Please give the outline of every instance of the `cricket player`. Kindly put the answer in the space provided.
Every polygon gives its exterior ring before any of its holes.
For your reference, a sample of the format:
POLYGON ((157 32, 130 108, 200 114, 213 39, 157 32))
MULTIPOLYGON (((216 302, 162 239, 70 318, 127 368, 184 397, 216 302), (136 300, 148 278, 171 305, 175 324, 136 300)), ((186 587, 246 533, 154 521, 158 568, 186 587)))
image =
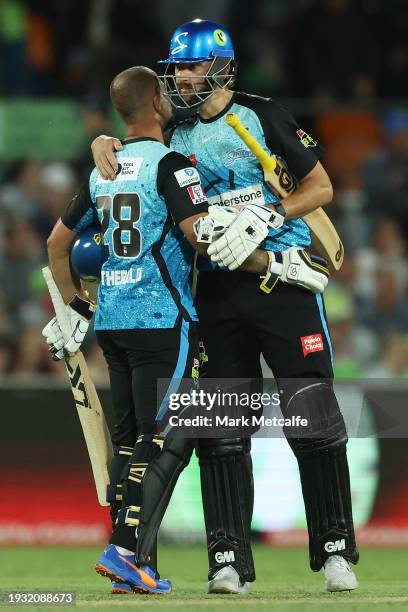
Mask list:
MULTIPOLYGON (((43 331, 55 353, 64 349, 74 353, 80 347, 95 309, 72 275, 69 263, 70 246, 76 234, 86 227, 100 222, 109 257, 103 265, 95 323, 96 336, 108 364, 115 417, 115 427, 112 436, 115 455, 111 469, 110 502, 124 496, 121 508, 115 507, 116 524, 108 546, 96 564, 96 571, 112 580, 114 592, 170 593, 171 581, 160 578, 150 557, 142 567, 135 558, 137 526, 144 511, 142 482, 150 462, 162 454, 163 439, 157 435, 157 409, 156 381, 160 378, 172 379, 191 378, 194 361, 198 356, 197 317, 192 298, 190 276, 196 242, 193 225, 208 209, 197 170, 186 157, 167 148, 163 143, 163 128, 173 112, 155 72, 143 67, 134 67, 119 74, 111 84, 111 101, 126 125, 127 133, 118 161, 120 165, 115 181, 104 180, 96 169, 57 223, 47 243, 51 269, 66 305, 72 328, 71 337, 64 337, 55 317, 43 331)), ((192 450, 185 441, 170 442, 170 457, 187 463, 192 450)))
MULTIPOLYGON (((172 114, 171 105, 163 93, 156 74, 145 67, 135 67, 119 74, 111 84, 111 99, 128 129, 115 181, 104 181, 95 169, 85 185, 56 225, 48 242, 50 265, 66 306, 72 333, 64 335, 56 316, 42 332, 55 353, 62 357, 64 350, 74 354, 82 343, 95 309, 73 275, 69 263, 70 246, 77 233, 99 223, 109 255, 102 267, 95 327, 97 338, 108 364, 115 415, 115 426, 112 438, 114 453, 107 498, 110 503, 114 530, 109 545, 96 565, 96 571, 112 580, 114 593, 144 592, 167 593, 172 589, 170 581, 161 579, 156 569, 155 552, 155 537, 178 475, 189 461, 193 448, 193 441, 179 438, 165 441, 157 435, 157 423, 166 413, 167 392, 157 401, 157 378, 171 378, 171 392, 176 391, 180 380, 196 374, 198 363, 196 324, 197 316, 192 302, 190 277, 193 247, 198 248, 195 237, 196 225, 206 214, 208 204, 197 171, 188 159, 164 146, 162 128, 172 114), (145 525, 153 526, 144 538, 141 553, 142 563, 135 556, 138 529, 142 531, 145 525)), ((256 249, 240 268, 256 273, 266 272, 268 260, 264 251, 256 249)), ((239 212, 212 206, 212 214, 217 220, 218 233, 227 229, 239 212)), ((201 252, 205 254, 207 246, 201 245, 201 252)))
MULTIPOLYGON (((359 556, 355 540, 346 449, 347 432, 333 389, 332 348, 321 293, 310 288, 301 278, 311 278, 313 270, 299 256, 299 250, 311 246, 310 234, 302 216, 332 200, 331 182, 320 161, 323 151, 314 138, 299 127, 293 117, 274 100, 232 91, 237 69, 234 50, 229 33, 217 23, 198 19, 179 26, 173 35, 163 77, 167 92, 174 107, 193 110, 191 116, 173 127, 169 141, 172 149, 187 156, 198 169, 209 204, 226 207, 239 206, 241 211, 235 222, 208 249, 213 265, 204 264, 200 271, 196 301, 202 338, 209 358, 207 372, 208 377, 261 378, 260 355, 264 357, 282 389, 281 410, 285 416, 299 415, 307 419, 308 427, 302 432, 285 432, 299 465, 309 536, 310 567, 315 571, 324 568, 327 591, 353 590, 359 585, 349 563, 357 563, 359 556), (227 112, 235 113, 266 150, 280 158, 298 181, 298 189, 282 202, 266 187, 260 165, 224 120, 227 112), (242 271, 227 274, 225 269, 235 270, 255 246, 249 245, 250 235, 244 229, 253 221, 255 208, 265 228, 258 246, 267 253, 269 261, 266 277, 269 293, 260 290, 260 278, 242 271), (296 283, 290 280, 288 270, 293 265, 302 271, 296 283)), ((201 440, 198 448, 209 560, 209 593, 245 593, 255 576, 249 537, 253 502, 253 485, 249 438, 201 440)), ((122 148, 119 140, 101 136, 93 142, 94 159, 102 175, 113 178, 118 166, 114 153, 122 148)))

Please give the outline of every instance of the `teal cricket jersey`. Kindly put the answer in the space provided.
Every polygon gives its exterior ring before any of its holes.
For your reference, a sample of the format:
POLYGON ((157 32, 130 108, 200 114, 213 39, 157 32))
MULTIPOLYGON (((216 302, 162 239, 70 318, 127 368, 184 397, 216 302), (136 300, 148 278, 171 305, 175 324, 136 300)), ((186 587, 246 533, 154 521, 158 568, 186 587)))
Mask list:
POLYGON ((108 257, 102 268, 101 281, 98 292, 98 306, 95 319, 95 330, 112 330, 146 328, 172 328, 182 320, 193 321, 197 320, 191 292, 191 275, 194 252, 177 225, 183 220, 207 209, 207 201, 201 187, 200 178, 197 171, 189 160, 154 139, 137 138, 124 141, 124 150, 117 154, 119 169, 116 179, 112 181, 103 179, 95 168, 91 174, 88 182, 72 202, 62 218, 63 223, 74 231, 79 232, 84 228, 99 222, 102 228, 104 244, 108 252, 108 257))
MULTIPOLYGON (((217 116, 207 120, 201 118, 197 115, 176 125, 170 139, 170 145, 172 149, 181 153, 193 160, 200 174, 209 204, 226 206, 240 204, 265 204, 274 203, 277 199, 264 182, 262 168, 251 152, 231 127, 225 123, 225 114, 236 113, 243 124, 267 152, 280 158, 298 181, 311 171, 323 153, 322 149, 314 139, 300 129, 293 117, 283 108, 273 100, 242 93, 234 93, 231 103, 217 116)), ((311 242, 309 229, 302 219, 288 220, 279 230, 270 230, 268 238, 259 246, 267 250, 281 251, 293 246, 308 247, 311 242)))

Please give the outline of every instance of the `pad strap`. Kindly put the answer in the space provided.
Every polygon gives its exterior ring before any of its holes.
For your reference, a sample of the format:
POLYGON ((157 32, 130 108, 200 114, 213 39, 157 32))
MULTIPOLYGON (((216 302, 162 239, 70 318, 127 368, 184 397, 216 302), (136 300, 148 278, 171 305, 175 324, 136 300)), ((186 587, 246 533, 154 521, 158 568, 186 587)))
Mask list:
POLYGON ((121 446, 123 445, 114 447, 114 455, 126 455, 131 456, 133 452, 133 447, 127 446, 121 446))
POLYGON ((112 484, 107 485, 107 488, 106 499, 109 503, 117 501, 122 501, 123 497, 123 489, 122 484, 116 483, 112 484))
POLYGON ((117 519, 117 523, 125 524, 129 526, 138 527, 140 520, 140 506, 129 506, 129 507, 121 509, 118 513, 117 519))

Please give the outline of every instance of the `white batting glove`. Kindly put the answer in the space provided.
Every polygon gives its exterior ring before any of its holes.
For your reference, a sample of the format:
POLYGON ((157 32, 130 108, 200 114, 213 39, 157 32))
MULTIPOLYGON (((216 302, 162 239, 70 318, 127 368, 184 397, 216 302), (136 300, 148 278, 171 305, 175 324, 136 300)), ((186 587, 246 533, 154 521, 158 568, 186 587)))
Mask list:
POLYGON ((314 293, 322 293, 327 285, 330 274, 325 260, 318 257, 312 256, 305 250, 299 249, 296 247, 292 247, 287 250, 282 252, 268 252, 269 260, 268 271, 263 280, 260 288, 266 293, 270 293, 278 280, 290 284, 298 285, 314 293))
POLYGON ((69 303, 66 307, 70 329, 66 330, 62 329, 65 339, 64 350, 72 354, 78 351, 84 339, 96 307, 94 303, 76 295, 69 303))
POLYGON ((53 353, 53 360, 59 360, 63 358, 63 347, 65 343, 65 340, 62 332, 56 317, 54 317, 44 328, 42 331, 42 335, 44 336, 49 347, 50 352, 53 353))
POLYGON ((45 338, 55 359, 62 359, 65 351, 72 354, 78 351, 84 339, 93 315, 95 311, 95 304, 76 295, 66 307, 67 324, 61 325, 56 316, 44 327, 42 334, 45 338))
POLYGON ((210 244, 223 235, 228 228, 237 217, 240 211, 232 207, 224 207, 213 205, 208 207, 208 215, 200 218, 194 223, 194 230, 197 238, 197 242, 210 244))
POLYGON ((267 236, 269 232, 269 228, 277 229, 283 225, 284 221, 284 217, 266 206, 254 205, 247 205, 241 211, 231 225, 220 238, 211 244, 207 251, 210 256, 212 261, 223 267, 227 267, 231 270, 236 270, 251 254, 267 236))

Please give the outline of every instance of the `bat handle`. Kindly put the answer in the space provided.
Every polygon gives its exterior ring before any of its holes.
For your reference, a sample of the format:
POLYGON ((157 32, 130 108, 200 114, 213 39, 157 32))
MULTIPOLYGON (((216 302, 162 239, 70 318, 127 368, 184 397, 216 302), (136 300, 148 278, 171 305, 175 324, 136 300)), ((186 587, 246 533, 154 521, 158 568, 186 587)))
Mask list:
POLYGON ((58 288, 52 274, 51 269, 47 266, 42 269, 42 273, 45 280, 47 284, 48 288, 57 318, 62 331, 66 333, 69 337, 70 333, 70 326, 67 313, 65 304, 58 288))
POLYGON ((276 167, 276 159, 267 153, 258 142, 242 124, 238 116, 234 113, 228 113, 225 117, 226 124, 234 129, 237 134, 243 141, 255 156, 260 163, 265 173, 266 172, 274 172, 276 167))

